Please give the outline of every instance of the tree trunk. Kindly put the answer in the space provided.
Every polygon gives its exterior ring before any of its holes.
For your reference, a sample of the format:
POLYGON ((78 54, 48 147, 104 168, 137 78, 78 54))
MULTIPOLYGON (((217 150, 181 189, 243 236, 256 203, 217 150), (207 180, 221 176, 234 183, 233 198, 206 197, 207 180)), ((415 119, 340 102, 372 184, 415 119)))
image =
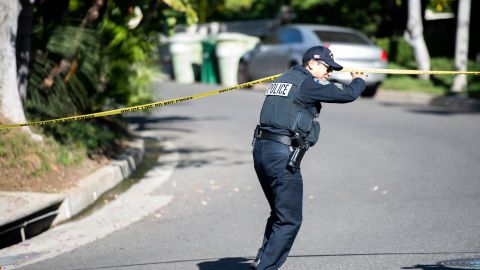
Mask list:
MULTIPOLYGON (((17 78, 16 60, 15 45, 17 29, 17 21, 21 8, 19 1, 15 0, 9 0, 5 1, 0 1, 0 114, 5 118, 14 123, 22 123, 26 122, 26 119, 23 108, 18 89, 17 78)), ((32 139, 37 141, 42 139, 39 135, 32 134, 29 127, 22 127, 22 130, 31 134, 32 139)))
MULTIPOLYGON (((429 54, 423 35, 422 9, 421 4, 421 0, 408 0, 408 15, 407 28, 404 34, 406 41, 413 47, 414 51, 415 58, 417 66, 420 70, 430 70, 430 58, 429 54)), ((428 80, 429 76, 428 74, 418 75, 422 79, 428 80)))
MULTIPOLYGON (((458 71, 467 71, 468 56, 469 34, 470 15, 471 7, 471 0, 459 0, 459 8, 457 18, 456 46, 455 47, 455 66, 458 71)), ((467 80, 466 75, 456 75, 454 82, 451 88, 452 92, 459 93, 466 89, 467 85, 467 80)))
POLYGON ((18 18, 18 25, 16 43, 16 57, 17 65, 18 87, 20 95, 23 105, 26 105, 27 92, 28 76, 29 71, 30 51, 30 36, 32 27, 32 23, 34 0, 20 0, 22 8, 18 18))

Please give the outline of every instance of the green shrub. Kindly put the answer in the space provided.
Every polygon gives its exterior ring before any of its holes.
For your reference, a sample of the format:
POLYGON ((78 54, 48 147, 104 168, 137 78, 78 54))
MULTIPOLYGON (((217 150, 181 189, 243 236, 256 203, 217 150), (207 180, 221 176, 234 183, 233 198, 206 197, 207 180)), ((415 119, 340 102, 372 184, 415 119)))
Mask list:
POLYGON ((405 41, 403 37, 394 37, 392 38, 379 38, 375 40, 375 43, 386 51, 388 56, 389 62, 397 64, 406 67, 411 68, 415 68, 416 64, 415 63, 414 52, 410 45, 405 41))
POLYGON ((114 120, 112 120, 108 119, 93 119, 86 121, 78 121, 60 124, 42 126, 45 133, 54 136, 57 141, 65 145, 82 145, 88 149, 89 154, 97 154, 110 147, 114 146, 122 138, 126 136, 125 132, 121 132, 124 128, 123 126, 114 120), (110 124, 115 127, 111 128, 110 124))
MULTIPOLYGON (((467 79, 468 82, 467 93, 470 97, 480 99, 480 75, 475 75, 477 76, 468 76, 467 79)), ((469 61, 468 64, 468 70, 471 71, 479 71, 480 73, 480 63, 471 61, 469 61)))
POLYGON ((40 150, 38 150, 37 152, 36 150, 36 155, 40 158, 41 162, 41 164, 39 168, 35 169, 32 173, 33 176, 39 176, 51 170, 50 160, 49 159, 47 155, 47 154, 40 150))
POLYGON ((0 157, 6 157, 8 153, 8 150, 7 150, 5 141, 1 140, 0 141, 0 157))
MULTIPOLYGON (((50 24, 45 23, 40 19, 46 16, 41 9, 36 10, 34 16, 37 21, 32 34, 32 59, 30 63, 30 73, 28 86, 27 115, 30 120, 44 120, 92 113, 114 108, 137 105, 152 101, 149 87, 157 52, 155 50, 158 40, 151 30, 141 27, 130 29, 127 24, 131 17, 128 9, 130 3, 110 1, 99 21, 93 22, 84 27, 79 27, 79 18, 85 15, 90 5, 74 0, 73 12, 67 12, 50 24), (45 83, 54 70, 58 70, 58 64, 66 61, 70 64, 68 68, 53 76, 51 86, 45 83)), ((65 144, 80 144, 86 146, 90 152, 108 148, 124 133, 125 129, 110 130, 106 120, 93 120, 39 127, 46 134, 65 144)))
POLYGON ((374 40, 375 44, 383 49, 388 53, 390 53, 390 38, 386 37, 384 38, 377 38, 374 40))
POLYGON ((9 149, 13 154, 14 158, 19 158, 23 156, 31 151, 31 149, 35 149, 35 144, 29 139, 28 135, 24 132, 19 132, 16 136, 12 137, 9 141, 10 146, 9 149))
POLYGON ((68 147, 62 147, 58 150, 56 159, 58 163, 59 164, 63 166, 69 166, 76 165, 80 163, 84 160, 84 152, 74 148, 68 147))

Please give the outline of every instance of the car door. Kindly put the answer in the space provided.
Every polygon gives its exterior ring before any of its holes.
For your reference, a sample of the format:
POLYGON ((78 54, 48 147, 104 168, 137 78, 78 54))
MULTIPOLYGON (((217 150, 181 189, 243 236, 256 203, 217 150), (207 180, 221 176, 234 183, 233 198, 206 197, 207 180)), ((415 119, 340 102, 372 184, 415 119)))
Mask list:
POLYGON ((279 43, 274 46, 271 50, 271 54, 272 60, 270 64, 272 67, 272 72, 276 74, 285 72, 291 68, 295 61, 292 60, 294 52, 298 50, 302 46, 303 38, 301 33, 298 29, 294 28, 282 28, 277 31, 277 36, 279 43))
POLYGON ((262 42, 256 47, 254 52, 249 62, 248 67, 249 73, 252 79, 257 79, 272 75, 272 69, 273 65, 271 64, 272 58, 272 51, 279 42, 279 41, 275 32, 270 35, 266 36, 262 42))

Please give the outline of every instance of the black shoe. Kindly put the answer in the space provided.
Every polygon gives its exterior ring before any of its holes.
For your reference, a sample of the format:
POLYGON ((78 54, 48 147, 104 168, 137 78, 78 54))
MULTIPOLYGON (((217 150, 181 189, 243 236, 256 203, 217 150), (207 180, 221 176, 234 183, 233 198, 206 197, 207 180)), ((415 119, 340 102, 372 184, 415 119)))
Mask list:
POLYGON ((250 268, 254 270, 256 269, 260 261, 260 259, 256 259, 250 264, 250 268))

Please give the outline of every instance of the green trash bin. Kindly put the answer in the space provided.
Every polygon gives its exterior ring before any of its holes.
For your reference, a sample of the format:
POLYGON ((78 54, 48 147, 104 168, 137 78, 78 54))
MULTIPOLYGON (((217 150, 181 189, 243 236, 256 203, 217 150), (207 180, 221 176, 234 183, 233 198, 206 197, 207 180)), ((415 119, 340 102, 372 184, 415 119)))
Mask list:
POLYGON ((218 84, 218 63, 215 51, 215 40, 211 39, 207 39, 201 41, 202 47, 202 51, 203 51, 202 55, 201 78, 201 83, 218 84))

